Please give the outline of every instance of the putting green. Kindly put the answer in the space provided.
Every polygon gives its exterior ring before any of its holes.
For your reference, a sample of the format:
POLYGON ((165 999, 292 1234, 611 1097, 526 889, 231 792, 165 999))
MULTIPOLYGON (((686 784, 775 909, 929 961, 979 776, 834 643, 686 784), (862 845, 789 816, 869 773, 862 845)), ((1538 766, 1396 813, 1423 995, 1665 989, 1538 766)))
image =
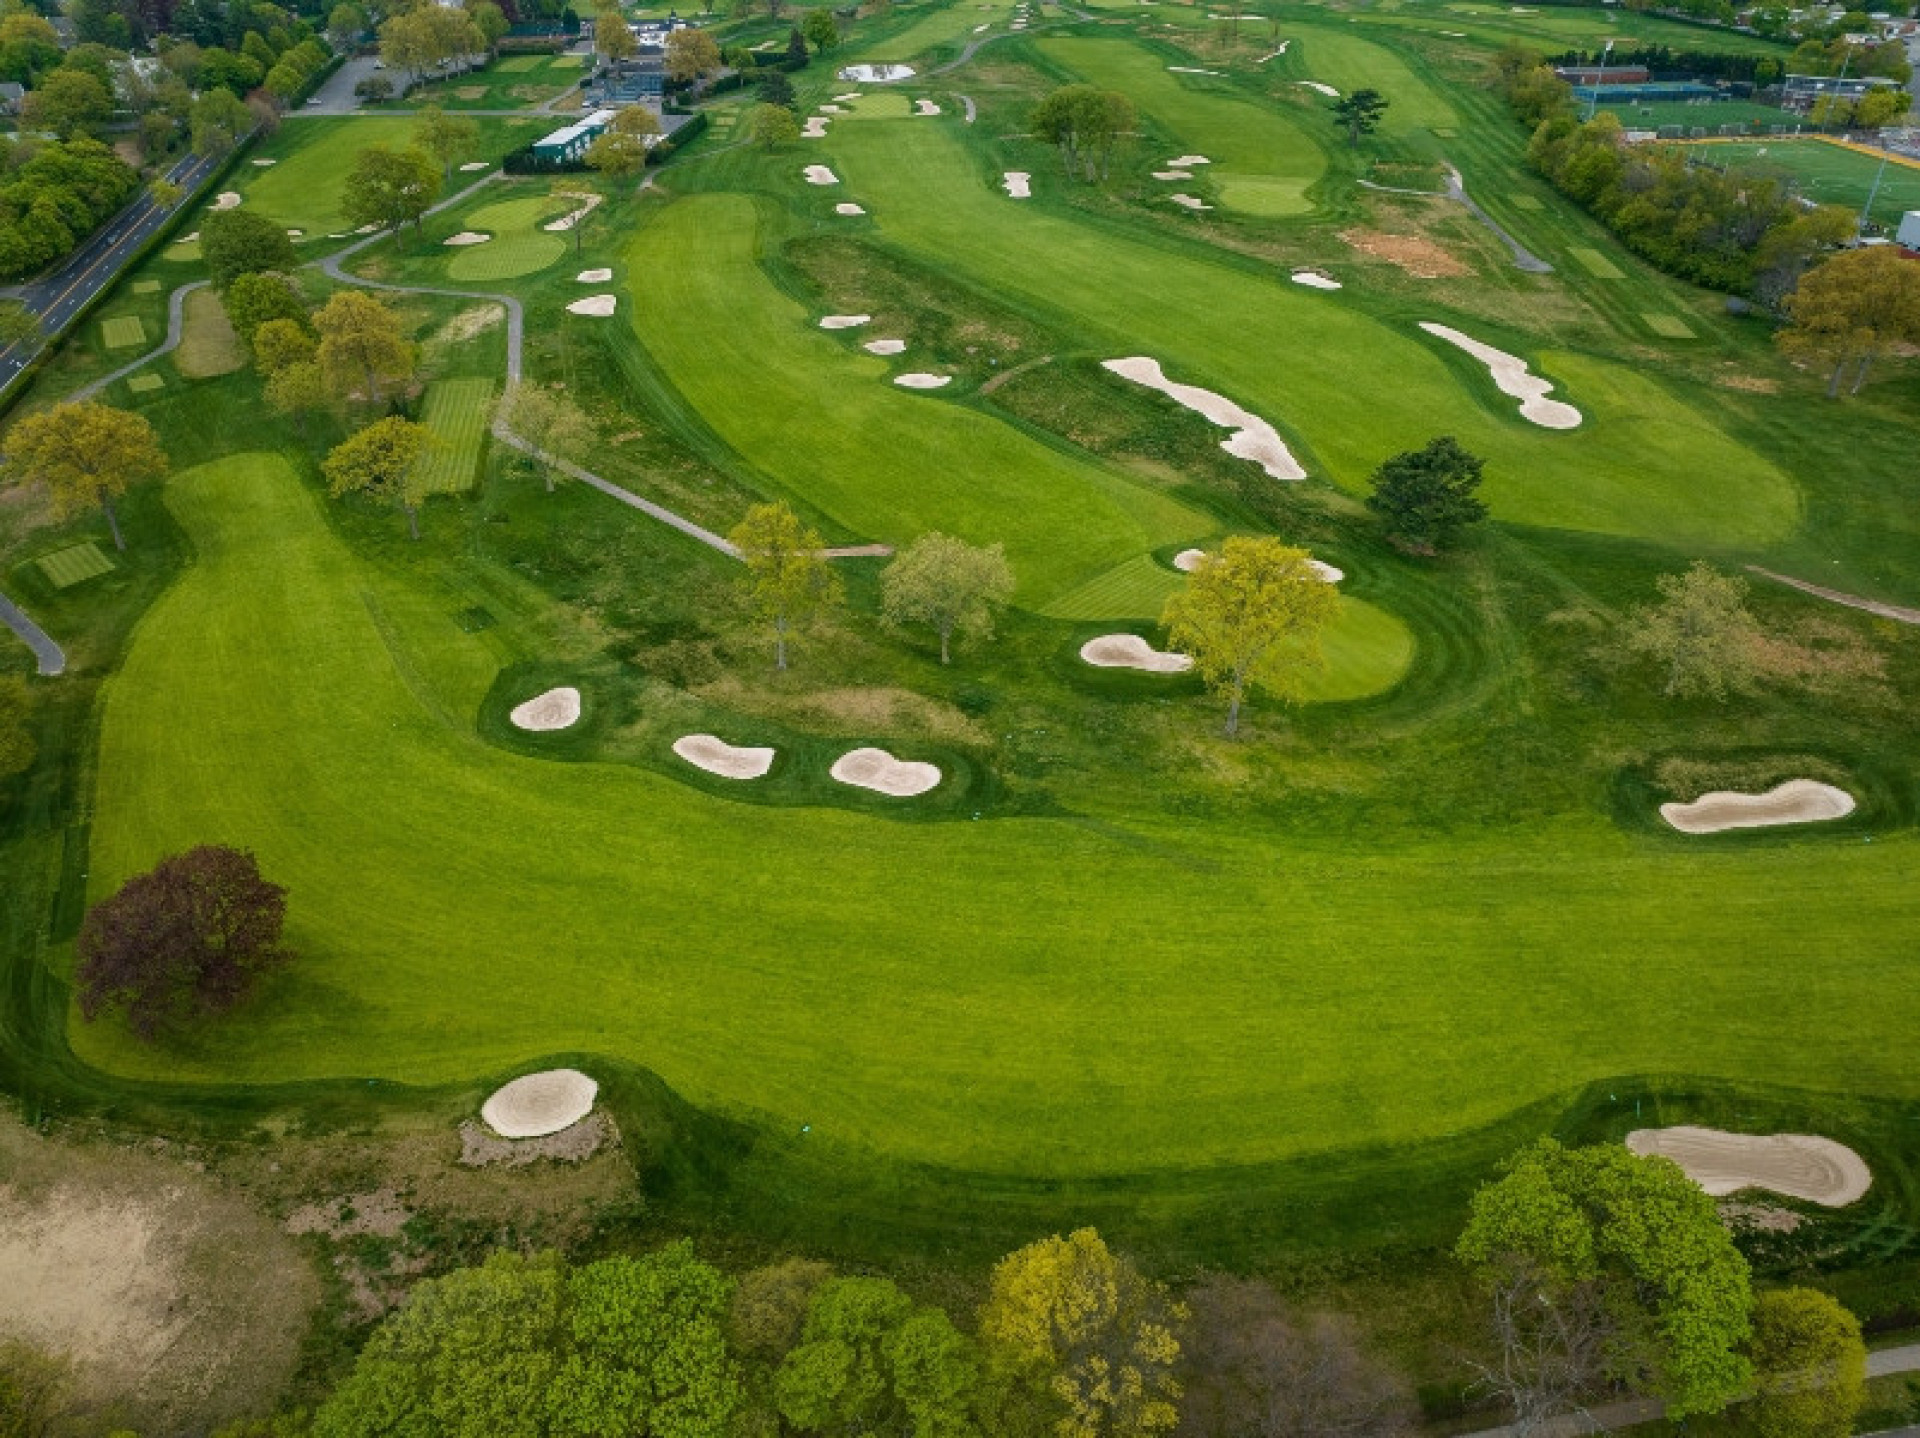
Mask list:
POLYGON ((1126 93, 1158 125, 1173 133, 1180 148, 1203 154, 1212 162, 1203 172, 1225 206, 1253 215, 1275 217, 1308 213, 1313 207, 1307 191, 1325 175, 1326 154, 1290 115, 1222 89, 1185 82, 1168 71, 1164 58, 1145 47, 1122 40, 1076 38, 1040 41, 1040 53, 1094 84, 1126 93))
POLYGON ((567 241, 563 234, 546 232, 538 227, 541 222, 565 213, 573 202, 551 196, 505 201, 482 207, 465 216, 464 227, 494 237, 486 243, 457 249, 448 263, 447 274, 454 281, 492 281, 515 278, 542 270, 567 252, 567 241))
POLYGON ((773 285, 758 265, 755 203, 737 195, 682 198, 658 213, 634 241, 625 273, 645 282, 630 311, 641 342, 695 412, 771 484, 802 497, 856 534, 898 544, 935 528, 982 543, 1005 542, 1022 603, 1034 607, 1141 551, 1213 531, 1217 523, 1156 492, 1033 440, 1005 423, 942 397, 908 393, 889 383, 890 365, 817 328, 816 317, 773 285))
MULTIPOLYGON (((852 193, 871 203, 882 237, 988 290, 1010 292, 1112 354, 1153 354, 1176 380, 1217 390, 1279 427, 1308 471, 1360 494, 1382 460, 1448 432, 1487 461, 1485 496, 1498 517, 1521 523, 1643 537, 1678 545, 1757 545, 1785 536, 1798 520, 1797 494, 1786 474, 1718 429, 1709 417, 1627 366, 1586 356, 1530 357, 1587 419, 1575 432, 1550 432, 1526 422, 1477 365, 1406 323, 1377 320, 1336 296, 1319 295, 1191 249, 1140 239, 1043 207, 1008 204, 944 127, 876 121, 836 129, 824 146, 852 193)), ((904 101, 889 95, 859 102, 867 114, 904 113, 904 101)))
POLYGON ((103 699, 88 885, 94 900, 165 853, 210 840, 247 847, 290 892, 288 937, 298 959, 241 1012, 181 1045, 141 1046, 116 1023, 69 1025, 80 1057, 115 1074, 283 1085, 321 1076, 459 1083, 558 1053, 613 1055, 650 1066, 693 1101, 917 1160, 1020 1175, 1146 1173, 1454 1134, 1572 1085, 1624 1073, 1690 1073, 1821 1090, 1920 1095, 1909 1036, 1920 1026, 1920 988, 1911 981, 1913 833, 1893 830, 1870 845, 1803 840, 1705 850, 1622 837, 1603 818, 1562 815, 1381 845, 1356 832, 1292 847, 1250 823, 1174 813, 1166 778, 1106 797, 1110 829, 1054 818, 903 824, 854 812, 741 804, 629 766, 526 758, 482 743, 470 722, 497 669, 485 635, 463 634, 440 594, 350 554, 282 458, 233 456, 177 475, 163 493, 196 558, 145 616, 103 699))

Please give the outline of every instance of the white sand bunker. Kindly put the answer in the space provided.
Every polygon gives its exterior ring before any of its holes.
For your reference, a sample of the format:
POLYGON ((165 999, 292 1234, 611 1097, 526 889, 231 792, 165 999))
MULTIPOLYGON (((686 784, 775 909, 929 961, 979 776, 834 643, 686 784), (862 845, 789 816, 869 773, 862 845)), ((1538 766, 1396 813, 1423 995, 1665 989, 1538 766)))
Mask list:
POLYGON ((1627 1135, 1626 1144, 1635 1154, 1670 1158, 1711 1196, 1720 1197, 1748 1188, 1761 1188, 1828 1207, 1843 1207, 1867 1193, 1872 1180, 1869 1169, 1858 1154, 1845 1145, 1823 1137, 1797 1134, 1746 1135, 1693 1126, 1635 1130, 1627 1135))
POLYGON ((866 343, 862 346, 866 351, 875 355, 885 356, 894 355, 904 352, 907 347, 906 341, 896 339, 877 339, 866 343))
POLYGON ((490 168, 489 162, 474 161, 461 164, 458 168, 461 172, 474 172, 486 170, 490 168))
POLYGON ((827 137, 827 132, 826 128, 829 122, 829 117, 821 115, 814 115, 807 118, 800 136, 805 139, 823 139, 827 137))
POLYGON ((459 247, 476 245, 489 242, 492 237, 488 234, 469 231, 463 231, 449 237, 443 241, 444 246, 459 247))
POLYGON ((1211 210, 1213 206, 1197 198, 1181 193, 1177 193, 1168 197, 1176 204, 1193 211, 1202 211, 1211 210))
POLYGON ((1208 76, 1222 77, 1225 73, 1212 70, 1193 67, 1168 65, 1167 68, 1170 72, 1208 76))
POLYGON ((569 197, 584 201, 578 208, 561 217, 542 226, 543 230, 549 232, 561 232, 570 231, 597 207, 602 203, 603 197, 597 194, 584 195, 576 194, 569 197))
POLYGON ((939 389, 951 383, 952 377, 921 372, 910 372, 896 376, 893 382, 899 386, 919 390, 928 390, 939 389))
POLYGON ((617 297, 612 294, 601 294, 580 299, 565 306, 569 312, 578 315, 592 317, 610 317, 616 313, 617 305, 617 297))
POLYGON ((1313 271, 1294 271, 1290 277, 1294 283, 1311 288, 1328 291, 1337 291, 1343 288, 1342 283, 1324 274, 1313 271))
POLYGON ((278 163, 276 159, 268 158, 256 158, 250 162, 257 167, 269 167, 278 163))
POLYGON ((1294 82, 1330 97, 1338 98, 1341 92, 1334 87, 1323 83, 1309 80, 1294 82))
POLYGON ((910 797, 924 793, 939 785, 942 776, 940 769, 931 763, 899 760, 884 749, 863 746, 840 757, 829 770, 832 778, 841 783, 870 790, 894 797, 910 797))
POLYGON ((1029 172, 1005 172, 1003 176, 1003 185, 1009 196, 1015 198, 1028 198, 1031 194, 1030 182, 1031 176, 1029 172))
POLYGON ((882 64, 878 65, 858 65, 841 68, 837 73, 838 79, 862 83, 888 83, 913 77, 916 72, 912 67, 901 64, 882 64))
POLYGON ((927 99, 920 99, 915 101, 916 113, 921 116, 937 116, 943 113, 941 106, 927 99))
POLYGON ((1211 164, 1209 158, 1202 155, 1191 154, 1173 158, 1164 163, 1170 168, 1177 169, 1200 165, 1211 164))
POLYGON ((859 100, 862 97, 860 92, 849 92, 832 97, 835 102, 840 103, 845 103, 859 100))
POLYGON ((557 686, 511 709, 509 719, 517 728, 533 732, 548 732, 568 728, 579 720, 581 709, 581 696, 578 688, 557 686))
POLYGON ((862 206, 856 203, 839 203, 835 207, 836 214, 849 217, 863 215, 867 212, 862 206))
POLYGON ((286 235, 292 239, 304 238, 304 230, 297 228, 287 228, 286 235))
POLYGON ((736 780, 758 779, 767 775, 777 751, 770 747, 742 747, 731 745, 711 734, 692 734, 676 740, 672 747, 675 754, 687 762, 709 773, 736 780))
POLYGON ((518 1139, 543 1137, 565 1130, 589 1115, 597 1095, 597 1082, 574 1069, 559 1069, 526 1075, 503 1086, 487 1099, 480 1110, 483 1121, 496 1133, 505 1138, 518 1139))
POLYGON ((871 315, 827 315, 818 322, 820 328, 827 330, 841 330, 863 326, 871 321, 871 315))
POLYGON ((1725 830, 1835 820, 1851 814, 1856 806, 1853 797, 1844 790, 1811 779, 1789 780, 1762 794, 1751 794, 1733 791, 1712 791, 1689 803, 1667 803, 1660 806, 1661 817, 1674 828, 1688 834, 1720 832, 1725 830))
POLYGON ((1129 668, 1158 673, 1178 673, 1188 671, 1194 664, 1190 656, 1179 653, 1159 651, 1137 635, 1123 633, 1100 636, 1086 642, 1079 651, 1082 661, 1097 667, 1129 668))
POLYGON ((1420 328, 1460 348, 1485 364, 1500 392, 1521 400, 1520 411, 1522 417, 1537 425, 1553 429, 1573 429, 1582 423, 1582 415, 1573 405, 1545 398, 1555 388, 1551 382, 1531 374, 1526 361, 1480 342, 1450 327, 1432 322, 1420 322, 1420 328))
POLYGON ((242 202, 242 197, 238 192, 221 192, 216 198, 212 208, 216 212, 228 210, 239 206, 242 202))
POLYGON ((834 185, 839 183, 838 178, 830 168, 820 165, 810 165, 805 168, 804 174, 807 183, 820 186, 834 185))
POLYGON ((595 268, 582 271, 576 277, 577 283, 594 284, 609 282, 612 278, 613 271, 609 268, 595 268))
POLYGON ((1136 383, 1155 389, 1216 424, 1236 431, 1220 446, 1230 454, 1259 463, 1272 478, 1293 481, 1304 479, 1306 475, 1272 425, 1215 392, 1169 380, 1155 359, 1139 356, 1105 361, 1103 367, 1136 383))
POLYGON ((1151 177, 1161 181, 1172 181, 1189 179, 1193 177, 1191 170, 1163 170, 1153 172, 1151 177))
POLYGON ((838 115, 846 112, 841 105, 834 103, 822 103, 819 107, 820 112, 827 115, 838 115))
MULTIPOLYGON (((1206 551, 1196 548, 1180 551, 1172 561, 1173 567, 1183 572, 1193 572, 1206 557, 1206 551)), ((1316 559, 1309 558, 1308 563, 1310 569, 1326 583, 1338 584, 1346 577, 1344 571, 1332 565, 1316 559)))

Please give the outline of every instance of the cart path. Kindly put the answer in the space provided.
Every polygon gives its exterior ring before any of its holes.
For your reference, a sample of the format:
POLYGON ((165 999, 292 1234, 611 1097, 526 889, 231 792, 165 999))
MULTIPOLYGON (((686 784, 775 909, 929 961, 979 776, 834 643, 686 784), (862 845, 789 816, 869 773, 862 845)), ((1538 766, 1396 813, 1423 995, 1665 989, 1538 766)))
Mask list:
POLYGON ((57 676, 65 671, 66 658, 61 647, 22 610, 4 595, 0 595, 0 620, 30 647, 36 658, 38 673, 44 676, 57 676))
POLYGON ((1439 192, 1383 185, 1363 179, 1356 181, 1360 186, 1378 192, 1429 199, 1446 199, 1462 204, 1476 220, 1503 242, 1512 254, 1516 267, 1524 272, 1542 274, 1553 273, 1554 267, 1528 250, 1468 194, 1459 171, 1448 163, 1445 191, 1439 192))
POLYGON ((1762 577, 1833 603, 1860 610, 1908 625, 1920 625, 1920 609, 1898 606, 1845 593, 1772 571, 1756 565, 1748 564, 1746 570, 1762 577))
POLYGON ((70 402, 90 399, 113 383, 128 376, 153 361, 178 348, 183 338, 185 302, 190 294, 209 285, 210 280, 199 280, 177 287, 169 297, 167 330, 161 344, 141 357, 79 388, 66 398, 70 402))

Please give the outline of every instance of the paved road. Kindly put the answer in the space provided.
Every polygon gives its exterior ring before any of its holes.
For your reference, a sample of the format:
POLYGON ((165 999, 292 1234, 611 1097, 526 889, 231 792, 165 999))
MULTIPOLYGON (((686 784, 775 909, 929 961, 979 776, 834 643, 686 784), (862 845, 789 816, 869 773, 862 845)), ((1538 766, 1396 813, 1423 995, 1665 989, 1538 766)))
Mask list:
MULTIPOLYGON (((22 301, 39 316, 47 340, 53 338, 88 302, 117 279, 126 261, 176 214, 176 208, 161 209, 144 193, 92 237, 54 276, 3 292, 22 301)), ((218 159, 189 156, 170 169, 165 177, 190 195, 218 163, 218 159)), ((15 344, 0 351, 0 394, 11 385, 46 340, 36 343, 15 344)))
POLYGON ((0 595, 0 621, 20 637, 34 651, 39 674, 47 676, 59 675, 64 671, 66 660, 63 650, 28 616, 4 595, 0 595))

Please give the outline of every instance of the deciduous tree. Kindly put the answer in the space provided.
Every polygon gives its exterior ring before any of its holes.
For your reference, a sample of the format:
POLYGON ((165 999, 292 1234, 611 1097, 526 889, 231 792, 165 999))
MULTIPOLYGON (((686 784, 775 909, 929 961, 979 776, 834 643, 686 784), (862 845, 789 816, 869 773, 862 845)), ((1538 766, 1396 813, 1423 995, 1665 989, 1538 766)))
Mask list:
POLYGON ((824 55, 838 43, 839 37, 838 25, 831 11, 825 8, 818 8, 809 11, 802 21, 802 32, 818 54, 824 55))
POLYGON ((0 300, 0 350, 18 344, 36 344, 43 333, 38 316, 22 302, 10 300, 0 300))
POLYGON ((1186 586, 1168 601, 1163 617, 1172 647, 1191 656, 1196 670, 1209 687, 1229 700, 1225 734, 1235 736, 1246 687, 1255 683, 1286 701, 1298 698, 1306 675, 1322 665, 1319 634, 1339 608, 1338 592, 1312 569, 1308 552, 1269 537, 1232 536, 1190 574, 1186 586))
POLYGON ((271 319, 260 324, 250 337, 256 366, 263 375, 272 375, 293 364, 314 363, 317 359, 318 342, 308 327, 307 317, 303 314, 298 320, 290 318, 271 319))
POLYGON ((638 52, 638 43, 618 3, 604 3, 597 10, 594 31, 595 44, 603 57, 616 66, 632 59, 638 52))
POLYGON ((237 333, 251 344, 258 329, 271 321, 291 323, 297 328, 305 327, 308 315, 306 302, 287 276, 277 272, 263 271, 243 274, 236 277, 226 290, 223 301, 229 319, 237 333))
POLYGON ((789 76, 782 70, 770 69, 756 81, 756 93, 760 103, 791 109, 795 102, 795 93, 789 76))
POLYGON ((1404 452, 1385 461, 1372 475, 1373 492, 1366 500, 1367 507, 1382 517, 1390 537, 1403 547, 1429 555, 1451 543, 1465 527, 1483 520, 1488 510, 1476 495, 1482 480, 1483 462, 1462 448, 1452 437, 1437 437, 1418 451, 1404 452))
POLYGON ((478 123, 470 117, 450 115, 437 106, 424 108, 415 120, 413 139, 418 148, 439 163, 443 178, 451 174, 455 162, 471 152, 479 137, 478 123))
POLYGON ((1001 545, 975 546, 936 531, 921 536, 891 562, 882 576, 883 616, 893 626, 926 625, 939 637, 942 664, 949 663, 951 638, 990 639, 996 611, 1010 600, 1016 583, 1001 545))
POLYGON ((1745 1391, 1753 1372, 1745 1353, 1752 1303, 1748 1268, 1720 1221, 1712 1198, 1666 1159, 1640 1158, 1617 1144, 1572 1150, 1546 1138, 1508 1160, 1499 1179, 1476 1192, 1457 1253, 1486 1286, 1493 1300, 1499 1357, 1483 1371, 1487 1386, 1507 1401, 1520 1421, 1537 1421, 1555 1403, 1586 1397, 1601 1374, 1666 1402, 1670 1419, 1717 1411, 1745 1391))
POLYGON ((1182 1350, 1177 1332, 1187 1313, 1123 1257, 1112 1253, 1094 1229, 1081 1229, 1067 1236, 1042 1239, 1006 1257, 994 1268, 989 1296, 980 1312, 980 1334, 990 1361, 1015 1382, 1023 1381, 1049 1395, 1058 1412, 1053 1431, 1061 1438, 1152 1438, 1176 1428, 1181 1389, 1174 1372, 1182 1350))
POLYGON ((125 549, 113 501, 134 484, 163 477, 169 465, 152 425, 142 416, 91 401, 61 403, 18 420, 6 437, 6 469, 15 482, 44 484, 57 512, 65 516, 95 501, 102 505, 117 550, 125 549))
POLYGON ((1363 87, 1336 101, 1332 108, 1336 124, 1347 131, 1350 145, 1357 146, 1359 139, 1374 132, 1390 102, 1376 90, 1363 87))
POLYGON ((665 48, 665 67, 668 77, 678 82, 693 82, 715 73, 721 66, 719 51, 713 37, 704 30, 694 27, 686 27, 674 31, 668 36, 665 48))
POLYGON ((376 421, 337 445, 324 460, 321 468, 333 497, 355 492, 368 493, 398 506, 406 516, 411 539, 419 540, 418 510, 426 495, 420 485, 418 461, 432 440, 426 427, 396 415, 376 421))
POLYGON ((1721 574, 1703 561, 1697 561, 1683 574, 1661 576, 1656 582, 1662 598, 1657 605, 1637 607, 1628 618, 1624 641, 1629 652, 1653 660, 1665 670, 1663 693, 1671 697, 1705 697, 1717 700, 1749 689, 1757 672, 1755 645, 1760 629, 1745 605, 1747 586, 1743 580, 1721 574))
POLYGON ((776 1363, 798 1343, 814 1293, 834 1275, 829 1265, 813 1260, 794 1258, 749 1272, 740 1279, 731 1303, 729 1331, 734 1346, 746 1356, 767 1363, 776 1363))
POLYGON ((188 116, 193 152, 205 158, 226 154, 254 127, 254 116, 242 100, 228 88, 208 88, 193 103, 188 116))
POLYGON ((728 537, 745 563, 747 595, 756 617, 773 628, 777 671, 787 669, 787 644, 792 629, 840 597, 840 584, 823 554, 824 542, 818 533, 801 522, 785 501, 753 506, 728 537))
POLYGON ((336 399, 320 364, 309 359, 285 363, 271 372, 265 384, 265 397, 270 407, 293 420, 297 429, 304 435, 308 416, 328 409, 336 399))
POLYGON ((372 224, 393 232, 411 222, 418 231, 422 217, 439 196, 443 177, 431 156, 418 149, 392 150, 377 144, 368 146, 359 152, 343 186, 341 208, 348 222, 356 226, 372 224))
POLYGON ((1829 1296, 1816 1290, 1795 1288, 1761 1293, 1753 1306, 1751 1356, 1756 1378, 1756 1394, 1741 1411, 1754 1438, 1849 1438, 1866 1395, 1866 1351, 1857 1317, 1829 1296))
POLYGON ((400 333, 398 316, 386 304, 358 290, 343 290, 334 294, 312 319, 320 338, 318 359, 334 383, 343 389, 354 381, 364 379, 368 404, 378 405, 380 376, 405 376, 412 368, 412 352, 400 333))
POLYGON ((91 1021, 107 1010, 124 1008, 131 1031, 150 1040, 172 1023, 230 1010, 245 998, 261 975, 290 961, 291 955, 281 942, 287 890, 263 878, 252 854, 221 846, 203 845, 161 861, 151 872, 131 878, 111 897, 89 910, 78 937, 76 983, 82 1016, 91 1021))
POLYGON ((215 285, 225 290, 241 275, 273 271, 285 274, 296 268, 299 262, 285 228, 259 214, 239 208, 208 214, 201 227, 201 252, 215 285))
POLYGON ((28 92, 21 105, 21 121, 24 127, 35 130, 49 130, 65 141, 81 135, 96 135, 112 118, 113 100, 109 87, 87 71, 64 66, 45 78, 37 88, 28 92))
POLYGON ((763 148, 770 150, 799 139, 800 128, 791 110, 782 105, 763 103, 756 105, 751 112, 750 131, 753 140, 763 148))
POLYGON ((775 1375, 774 1386, 781 1414, 799 1431, 813 1433, 900 1433, 922 1438, 965 1438, 979 1432, 971 1410, 980 1385, 980 1365, 972 1347, 940 1309, 918 1307, 891 1281, 880 1278, 842 1278, 824 1283, 812 1296, 799 1345, 787 1353, 775 1375))
POLYGON ((534 461, 543 474, 547 492, 552 493, 556 483, 556 470, 552 460, 584 451, 594 440, 595 428, 585 412, 565 392, 554 387, 523 382, 513 390, 509 422, 513 431, 535 447, 534 461))
MULTIPOLYGON (((652 141, 660 134, 660 123, 646 106, 632 105, 620 111, 610 126, 592 141, 584 156, 585 163, 590 167, 615 179, 628 179, 644 170, 652 141)), ((576 240, 582 222, 575 222, 576 240)))
POLYGON ((1786 354, 1832 364, 1827 394, 1836 399, 1849 364, 1857 366, 1851 392, 1858 393, 1874 360, 1896 343, 1920 343, 1920 267, 1904 260, 1892 245, 1841 251, 1805 274, 1784 306, 1792 323, 1777 334, 1777 341, 1786 354))
POLYGON ((1107 178, 1112 150, 1120 136, 1134 129, 1138 121, 1131 100, 1123 94, 1084 84, 1072 84, 1048 94, 1034 111, 1029 126, 1038 137, 1060 148, 1067 174, 1081 173, 1088 181, 1107 178))

